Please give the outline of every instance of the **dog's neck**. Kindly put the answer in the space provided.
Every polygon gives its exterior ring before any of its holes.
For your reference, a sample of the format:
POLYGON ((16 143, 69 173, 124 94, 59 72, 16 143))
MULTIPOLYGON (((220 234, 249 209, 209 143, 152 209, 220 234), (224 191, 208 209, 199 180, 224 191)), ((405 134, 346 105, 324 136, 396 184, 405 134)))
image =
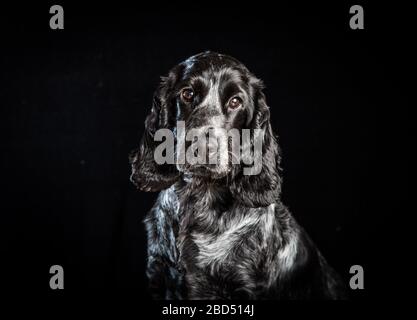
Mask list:
POLYGON ((207 177, 203 177, 187 175, 183 175, 182 179, 176 184, 176 189, 179 200, 183 203, 192 203, 197 207, 216 211, 220 213, 228 209, 229 206, 233 203, 232 196, 227 183, 227 178, 217 179, 211 179, 207 177))

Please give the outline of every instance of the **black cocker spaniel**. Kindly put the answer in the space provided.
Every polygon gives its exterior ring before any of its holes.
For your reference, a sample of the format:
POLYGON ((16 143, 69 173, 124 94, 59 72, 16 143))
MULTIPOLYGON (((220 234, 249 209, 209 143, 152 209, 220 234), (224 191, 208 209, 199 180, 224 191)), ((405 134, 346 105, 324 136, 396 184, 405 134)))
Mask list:
MULTIPOLYGON (((270 124, 270 111, 263 93, 263 84, 241 63, 232 57, 212 52, 204 52, 191 57, 176 66, 162 80, 154 96, 152 109, 145 122, 145 131, 138 149, 131 154, 132 180, 140 190, 160 193, 157 201, 145 219, 148 236, 148 257, 147 272, 153 297, 160 299, 342 299, 346 297, 345 287, 336 273, 327 263, 312 241, 280 200, 281 179, 280 174, 280 154, 278 145, 270 124), (230 150, 230 136, 226 138, 226 146, 220 151, 222 143, 218 142, 214 158, 220 161, 213 163, 178 162, 192 142, 179 135, 178 122, 184 124, 185 133, 192 130, 204 136, 213 131, 216 138, 216 132, 248 129, 253 132, 257 129, 262 131, 261 157, 258 169, 247 174, 243 162, 231 161, 236 153, 230 150), (167 148, 165 153, 174 153, 175 163, 158 163, 155 153, 162 140, 156 137, 159 129, 169 130, 173 133, 175 148, 167 148)), ((254 144, 254 134, 247 140, 254 144)), ((255 147, 245 148, 255 154, 255 147)), ((207 143, 207 154, 213 154, 207 143)), ((241 142, 240 152, 245 149, 241 142)))

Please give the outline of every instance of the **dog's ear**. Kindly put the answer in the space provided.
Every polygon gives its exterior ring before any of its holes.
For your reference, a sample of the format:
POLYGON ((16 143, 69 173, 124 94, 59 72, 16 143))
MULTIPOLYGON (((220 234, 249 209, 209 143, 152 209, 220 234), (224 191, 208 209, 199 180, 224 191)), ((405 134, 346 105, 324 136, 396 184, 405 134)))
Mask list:
POLYGON ((245 175, 241 165, 239 169, 232 180, 230 189, 235 198, 239 200, 244 205, 250 207, 264 207, 276 202, 279 198, 281 189, 281 184, 280 169, 279 165, 280 161, 280 152, 277 140, 273 133, 270 122, 270 112, 266 102, 265 94, 262 92, 263 86, 259 80, 253 84, 254 92, 253 91, 255 108, 251 122, 249 126, 251 130, 256 129, 263 129, 262 157, 262 165, 259 173, 254 175, 245 175))
POLYGON ((175 116, 170 105, 170 101, 169 93, 174 81, 172 73, 169 77, 163 78, 154 94, 152 108, 145 121, 145 130, 138 149, 132 151, 130 155, 130 160, 132 171, 130 179, 141 191, 159 191, 169 187, 179 178, 179 173, 174 164, 157 164, 154 158, 154 152, 157 144, 154 140, 154 136, 156 131, 163 128, 172 129, 172 120, 175 116))

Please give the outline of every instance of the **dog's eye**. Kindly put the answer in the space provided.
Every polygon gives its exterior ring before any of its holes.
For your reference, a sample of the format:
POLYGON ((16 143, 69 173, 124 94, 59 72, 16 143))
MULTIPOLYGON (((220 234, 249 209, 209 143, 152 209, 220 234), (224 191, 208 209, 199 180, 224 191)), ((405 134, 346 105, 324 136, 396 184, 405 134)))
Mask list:
POLYGON ((239 108, 242 104, 243 102, 241 98, 237 97, 232 97, 234 98, 230 99, 227 105, 229 108, 234 109, 239 108))
POLYGON ((191 89, 187 88, 182 90, 180 95, 182 100, 187 103, 189 103, 193 101, 194 97, 194 91, 191 89))

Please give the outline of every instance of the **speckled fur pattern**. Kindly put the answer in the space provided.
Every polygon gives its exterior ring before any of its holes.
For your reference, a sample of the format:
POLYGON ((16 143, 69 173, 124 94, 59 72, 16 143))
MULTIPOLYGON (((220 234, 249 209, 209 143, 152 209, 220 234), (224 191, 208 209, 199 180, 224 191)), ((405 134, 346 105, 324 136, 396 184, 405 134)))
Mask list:
POLYGON ((157 299, 342 299, 346 297, 344 285, 333 269, 329 266, 307 234, 297 223, 280 199, 281 182, 280 171, 280 150, 269 120, 269 108, 266 104, 262 82, 252 75, 243 64, 231 57, 211 52, 205 52, 192 57, 176 66, 163 81, 155 94, 153 107, 145 123, 145 131, 139 148, 131 154, 132 173, 131 180, 143 191, 160 191, 158 199, 146 217, 145 222, 148 238, 148 261, 147 273, 152 296, 157 299), (209 171, 204 175, 194 173, 192 168, 181 169, 174 165, 156 165, 153 161, 154 142, 152 138, 157 128, 173 128, 175 121, 183 120, 193 127, 206 125, 211 117, 221 115, 224 120, 218 127, 251 128, 261 128, 265 130, 262 172, 255 176, 244 176, 240 165, 229 166, 221 175, 209 171), (176 93, 183 83, 199 77, 209 88, 202 94, 203 98, 190 110, 180 104, 176 93), (225 94, 222 90, 224 78, 233 83, 242 92, 244 107, 233 113, 221 108, 221 102, 225 94), (193 118, 195 112, 201 112, 198 125, 193 118))

